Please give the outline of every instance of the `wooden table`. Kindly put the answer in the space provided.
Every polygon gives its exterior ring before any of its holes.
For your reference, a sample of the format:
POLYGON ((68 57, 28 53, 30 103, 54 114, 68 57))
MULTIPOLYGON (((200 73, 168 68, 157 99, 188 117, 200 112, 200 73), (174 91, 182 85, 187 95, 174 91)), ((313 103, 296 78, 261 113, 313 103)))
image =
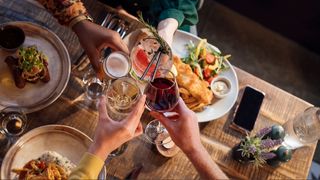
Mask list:
MULTIPOLYGON (((238 179, 283 179, 287 178, 294 179, 299 178, 306 179, 315 149, 315 144, 297 150, 293 153, 292 160, 275 169, 268 166, 260 168, 254 168, 252 164, 246 165, 240 164, 232 159, 230 154, 231 148, 237 144, 243 136, 240 134, 228 128, 230 123, 235 109, 236 104, 228 114, 217 120, 200 124, 201 136, 203 143, 211 156, 228 176, 238 179)), ((199 176, 193 166, 188 160, 186 156, 181 152, 172 158, 165 158, 157 153, 152 145, 146 143, 140 139, 136 138, 130 142, 127 151, 122 156, 115 158, 107 165, 107 169, 112 171, 116 168, 116 176, 122 178, 138 163, 143 163, 144 167, 138 178, 145 179, 199 179, 199 176)), ((30 121, 29 130, 42 125, 51 124, 63 124, 72 126, 92 137, 97 123, 97 113, 94 104, 84 98, 83 89, 83 85, 81 81, 81 73, 73 72, 66 89, 60 98, 56 100, 53 104, 42 110, 28 115, 30 121)), ((307 108, 312 105, 240 69, 235 68, 239 79, 240 91, 237 104, 241 95, 243 87, 248 84, 264 91, 266 94, 254 131, 273 124, 282 124, 307 108)), ((59 25, 55 19, 40 6, 30 0, 26 1, 16 0, 0 0, 0 23, 11 21, 31 21, 46 27, 50 29, 58 35, 66 45, 73 64, 82 52, 82 50, 76 37, 68 28, 59 25)), ((98 23, 102 21, 103 16, 108 8, 104 7, 100 3, 92 1, 87 1, 86 5, 91 13, 98 23)), ((140 25, 126 17, 122 17, 127 19, 132 22, 131 30, 140 25)), ((143 122, 151 119, 146 112, 142 118, 143 122)))

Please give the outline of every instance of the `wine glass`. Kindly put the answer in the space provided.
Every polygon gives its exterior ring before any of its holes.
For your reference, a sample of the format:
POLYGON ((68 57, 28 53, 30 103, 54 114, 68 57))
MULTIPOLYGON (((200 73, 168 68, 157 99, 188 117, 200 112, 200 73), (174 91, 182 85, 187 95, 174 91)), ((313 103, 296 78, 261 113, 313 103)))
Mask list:
POLYGON ((0 140, 1 150, 0 154, 3 154, 3 152, 7 151, 11 144, 15 142, 16 138, 23 133, 27 126, 27 118, 25 114, 20 108, 12 107, 8 107, 0 111, 1 128, 0 129, 0 140))
MULTIPOLYGON (((146 95, 146 106, 148 110, 164 113, 171 111, 178 103, 179 96, 179 92, 175 77, 173 73, 169 70, 165 69, 159 69, 156 73, 154 81, 149 81, 144 91, 146 95)), ((150 122, 146 125, 144 134, 146 139, 150 142, 154 144, 160 144, 166 147, 168 144, 172 144, 172 141, 167 131, 164 126, 157 119, 150 122)))
MULTIPOLYGON (((123 77, 114 81, 109 87, 106 93, 106 97, 107 101, 106 105, 107 109, 108 115, 111 119, 117 121, 121 121, 127 117, 133 109, 136 103, 141 95, 139 87, 134 79, 127 77, 123 77)), ((110 153, 109 157, 113 157, 117 156, 121 154, 126 150, 127 145, 126 143, 122 145, 122 146, 110 153)))

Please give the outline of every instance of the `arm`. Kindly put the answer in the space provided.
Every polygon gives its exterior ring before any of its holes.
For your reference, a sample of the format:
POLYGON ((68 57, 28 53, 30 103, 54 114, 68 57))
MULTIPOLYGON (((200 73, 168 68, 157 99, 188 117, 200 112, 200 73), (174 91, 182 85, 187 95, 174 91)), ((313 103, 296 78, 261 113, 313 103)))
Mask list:
POLYGON ((107 29, 96 24, 91 22, 92 20, 89 15, 81 0, 36 0, 40 3, 55 17, 56 17, 60 24, 69 26, 75 33, 78 37, 81 45, 88 56, 93 67, 98 74, 101 79, 104 75, 104 73, 100 63, 100 51, 104 48, 111 47, 113 50, 122 51, 128 54, 128 48, 122 40, 117 32, 107 29))
POLYGON ((163 10, 160 14, 158 21, 159 21, 157 28, 159 35, 171 46, 173 39, 174 32, 179 28, 189 31, 189 26, 192 25, 196 24, 198 21, 198 17, 196 7, 197 0, 164 0, 160 1, 160 6, 161 6, 163 10))
POLYGON ((173 111, 177 113, 177 114, 173 116, 167 117, 157 112, 151 112, 152 116, 160 120, 162 124, 166 127, 172 139, 180 148, 186 155, 195 167, 199 173, 202 179, 228 179, 226 175, 222 171, 213 160, 202 144, 200 139, 200 135, 198 123, 195 113, 187 108, 185 104, 180 97, 179 103, 173 111))
POLYGON ((78 166, 72 172, 69 177, 69 179, 97 179, 99 173, 102 167, 103 167, 104 161, 112 151, 131 139, 143 133, 141 121, 140 123, 140 119, 144 110, 145 98, 144 94, 140 99, 137 104, 128 117, 121 121, 114 121, 110 119, 107 113, 105 97, 101 97, 99 105, 99 121, 95 133, 93 142, 89 148, 87 153, 83 156, 78 166))
POLYGON ((173 18, 173 19, 177 20, 179 29, 186 30, 188 31, 188 26, 194 25, 198 23, 198 16, 196 7, 197 1, 198 0, 161 0, 160 3, 162 10, 159 16, 158 21, 159 22, 169 18, 173 18))

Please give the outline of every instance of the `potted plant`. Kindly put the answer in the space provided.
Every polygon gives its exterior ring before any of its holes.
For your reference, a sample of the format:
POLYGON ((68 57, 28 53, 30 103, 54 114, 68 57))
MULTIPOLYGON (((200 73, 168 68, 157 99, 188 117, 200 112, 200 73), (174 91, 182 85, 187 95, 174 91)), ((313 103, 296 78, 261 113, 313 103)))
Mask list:
POLYGON ((284 131, 282 127, 283 126, 276 125, 261 129, 256 135, 252 137, 248 135, 236 146, 233 149, 232 155, 235 160, 242 163, 253 163, 257 166, 261 166, 267 162, 270 166, 276 166, 280 164, 280 162, 285 162, 291 159, 291 150, 284 146, 281 146, 284 136, 284 131))

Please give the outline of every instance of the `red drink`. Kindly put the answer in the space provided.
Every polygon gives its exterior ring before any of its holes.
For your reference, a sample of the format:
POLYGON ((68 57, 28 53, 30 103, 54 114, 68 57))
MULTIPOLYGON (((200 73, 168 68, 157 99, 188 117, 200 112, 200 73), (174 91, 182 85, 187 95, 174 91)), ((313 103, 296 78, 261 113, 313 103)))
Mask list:
POLYGON ((147 94, 146 103, 147 107, 151 110, 159 111, 160 112, 164 112, 172 110, 176 105, 178 101, 179 94, 178 93, 178 88, 175 81, 173 80, 160 77, 161 78, 158 78, 154 79, 154 81, 148 84, 145 90, 146 96, 147 94))

